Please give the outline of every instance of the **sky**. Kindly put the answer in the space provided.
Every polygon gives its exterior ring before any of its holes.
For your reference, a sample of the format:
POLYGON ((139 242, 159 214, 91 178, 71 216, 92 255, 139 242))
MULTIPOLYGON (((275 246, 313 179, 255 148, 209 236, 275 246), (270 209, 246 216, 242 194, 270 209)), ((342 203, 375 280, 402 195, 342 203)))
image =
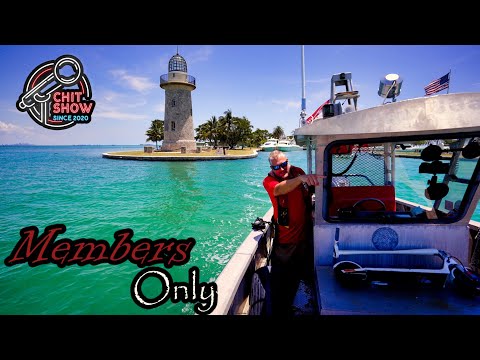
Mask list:
MULTIPOLYGON (((168 62, 177 52, 177 45, 0 45, 0 144, 71 145, 85 144, 134 145, 147 143, 145 133, 154 119, 164 120, 165 92, 159 85, 161 75, 168 73, 168 62), (42 63, 54 60, 63 55, 74 55, 81 61, 85 75, 89 81, 95 106, 90 123, 77 125, 63 130, 53 130, 44 128, 31 119, 27 112, 21 112, 15 107, 30 72, 42 63)), ((303 86, 302 79, 301 45, 178 45, 178 52, 187 61, 188 74, 196 78, 196 88, 192 93, 193 120, 195 128, 215 116, 220 117, 229 109, 234 116, 249 118, 254 130, 263 128, 271 133, 276 126, 281 126, 287 136, 299 127, 303 86)), ((304 58, 306 112, 308 116, 330 97, 330 79, 333 74, 350 71, 354 90, 359 91, 358 110, 381 105, 384 99, 377 95, 380 80, 390 73, 398 74, 403 81, 398 101, 425 96, 424 86, 451 71, 449 93, 480 92, 480 45, 304 45, 304 58)), ((446 89, 437 94, 447 94, 446 89)))

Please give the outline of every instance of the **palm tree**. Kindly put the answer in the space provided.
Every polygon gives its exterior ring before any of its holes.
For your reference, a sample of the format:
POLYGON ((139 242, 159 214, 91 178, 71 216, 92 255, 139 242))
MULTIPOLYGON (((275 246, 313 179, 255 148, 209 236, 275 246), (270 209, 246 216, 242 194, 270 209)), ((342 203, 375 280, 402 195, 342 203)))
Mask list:
POLYGON ((232 111, 229 109, 224 112, 224 116, 220 116, 218 120, 219 139, 224 145, 228 145, 231 141, 231 133, 232 129, 233 121, 232 111))
POLYGON ((156 143, 156 148, 158 151, 158 141, 160 141, 164 139, 164 122, 165 121, 156 119, 151 122, 150 128, 146 131, 145 135, 147 136, 146 142, 147 141, 151 141, 156 143))
POLYGON ((244 116, 243 118, 233 117, 232 122, 231 134, 230 138, 230 142, 229 144, 230 148, 234 148, 235 146, 240 144, 243 150, 245 145, 248 141, 251 136, 252 132, 253 125, 251 125, 250 121, 244 116))
POLYGON ((249 142, 249 146, 256 147, 260 146, 260 145, 266 141, 269 136, 269 134, 268 130, 258 129, 258 128, 253 132, 251 133, 249 142))
POLYGON ((273 131, 272 134, 273 137, 277 139, 281 139, 281 138, 285 137, 284 131, 282 127, 278 126, 276 126, 273 131))
POLYGON ((217 147, 219 126, 218 120, 217 120, 216 116, 212 116, 210 120, 207 121, 207 128, 209 132, 209 138, 210 142, 212 139, 214 142, 214 148, 216 148, 217 147))

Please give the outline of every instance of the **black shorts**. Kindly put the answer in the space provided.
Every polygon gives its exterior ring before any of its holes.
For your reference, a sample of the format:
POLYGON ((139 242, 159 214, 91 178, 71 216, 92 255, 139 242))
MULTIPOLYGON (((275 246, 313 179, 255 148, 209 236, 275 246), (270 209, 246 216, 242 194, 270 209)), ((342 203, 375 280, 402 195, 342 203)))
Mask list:
POLYGON ((272 248, 271 263, 272 267, 281 267, 290 272, 297 273, 302 278, 308 277, 312 269, 314 268, 313 263, 313 247, 306 241, 299 242, 301 243, 285 244, 274 243, 272 248))

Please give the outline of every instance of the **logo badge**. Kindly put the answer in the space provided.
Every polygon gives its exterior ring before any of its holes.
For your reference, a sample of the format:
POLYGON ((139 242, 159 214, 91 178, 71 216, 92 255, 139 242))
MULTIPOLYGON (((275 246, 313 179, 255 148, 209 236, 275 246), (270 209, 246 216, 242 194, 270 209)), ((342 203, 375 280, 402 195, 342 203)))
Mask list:
POLYGON ((46 128, 54 130, 61 130, 73 127, 77 124, 85 124, 90 122, 95 105, 95 101, 91 100, 92 94, 90 83, 83 70, 83 66, 78 58, 72 55, 63 55, 52 61, 45 62, 36 67, 29 75, 24 85, 23 91, 16 104, 17 109, 22 112, 27 112, 36 123, 46 128))

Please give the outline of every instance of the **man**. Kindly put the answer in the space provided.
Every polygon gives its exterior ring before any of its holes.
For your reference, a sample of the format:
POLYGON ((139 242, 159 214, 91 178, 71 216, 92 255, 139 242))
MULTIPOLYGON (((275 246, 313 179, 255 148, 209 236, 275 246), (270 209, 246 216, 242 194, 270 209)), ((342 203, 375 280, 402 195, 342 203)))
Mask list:
POLYGON ((271 254, 272 276, 272 315, 291 315, 292 305, 299 283, 301 279, 308 279, 313 268, 313 247, 312 201, 311 197, 315 186, 319 185, 323 175, 307 174, 300 168, 289 164, 288 159, 282 151, 274 150, 269 154, 270 171, 263 181, 263 185, 268 193, 274 209, 273 219, 276 232, 271 254))

